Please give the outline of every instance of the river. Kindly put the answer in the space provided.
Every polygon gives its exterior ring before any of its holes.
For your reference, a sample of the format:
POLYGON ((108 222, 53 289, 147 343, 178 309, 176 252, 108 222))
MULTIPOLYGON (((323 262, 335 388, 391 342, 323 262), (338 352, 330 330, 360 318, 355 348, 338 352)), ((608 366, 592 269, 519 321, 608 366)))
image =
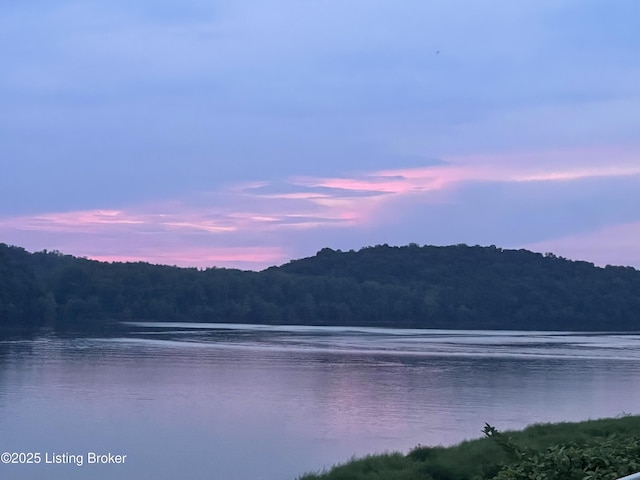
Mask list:
POLYGON ((448 445, 480 436, 485 421, 504 431, 539 422, 574 421, 638 412, 640 393, 640 335, 552 332, 505 332, 212 324, 133 323, 113 334, 63 335, 50 332, 30 338, 5 338, 0 341, 0 451, 25 454, 17 461, 40 458, 40 463, 0 464, 0 477, 16 479, 99 479, 284 480, 371 452, 406 451, 416 445, 448 445), (92 453, 110 463, 89 463, 92 453))

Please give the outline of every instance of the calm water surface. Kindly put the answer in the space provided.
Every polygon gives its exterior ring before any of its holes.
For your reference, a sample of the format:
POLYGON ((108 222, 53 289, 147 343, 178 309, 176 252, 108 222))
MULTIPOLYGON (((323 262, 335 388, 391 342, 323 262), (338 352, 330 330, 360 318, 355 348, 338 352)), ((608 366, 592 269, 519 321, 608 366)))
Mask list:
POLYGON ((0 465, 0 478, 25 479, 167 479, 262 480, 293 479, 304 471, 317 470, 357 455, 385 451, 406 451, 417 444, 449 444, 480 436, 485 421, 501 429, 520 428, 530 423, 594 418, 640 412, 640 336, 526 332, 494 332, 314 327, 277 327, 236 325, 131 323, 121 335, 73 337, 46 334, 30 340, 0 340, 0 451, 41 453, 44 462, 38 465, 0 465), (124 465, 87 465, 87 452, 127 454, 124 465), (81 454, 85 463, 44 464, 45 454, 81 454))

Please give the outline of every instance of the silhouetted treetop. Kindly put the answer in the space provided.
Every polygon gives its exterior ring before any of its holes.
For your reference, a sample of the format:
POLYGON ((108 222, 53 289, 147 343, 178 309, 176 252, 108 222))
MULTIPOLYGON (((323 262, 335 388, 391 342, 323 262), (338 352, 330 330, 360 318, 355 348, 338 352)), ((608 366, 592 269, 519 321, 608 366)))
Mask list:
POLYGON ((459 245, 442 247, 411 245, 400 247, 381 245, 343 252, 325 247, 312 257, 295 260, 257 273, 216 267, 203 270, 136 263, 105 263, 44 251, 31 254, 20 248, 0 244, 0 324, 88 324, 124 320, 229 322, 284 324, 358 325, 422 328, 640 331, 640 272, 630 267, 597 267, 587 262, 571 261, 550 253, 544 255, 525 250, 459 245))

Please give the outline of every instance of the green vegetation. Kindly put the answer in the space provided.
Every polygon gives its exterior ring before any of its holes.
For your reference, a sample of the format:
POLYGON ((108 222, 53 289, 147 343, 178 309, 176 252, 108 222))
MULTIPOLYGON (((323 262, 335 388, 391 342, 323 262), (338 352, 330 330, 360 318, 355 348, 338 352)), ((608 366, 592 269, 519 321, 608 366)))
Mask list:
POLYGON ((35 276, 33 270, 24 263, 27 253, 15 248, 10 248, 0 243, 0 326, 21 326, 26 328, 40 325, 45 322, 52 321, 55 317, 55 303, 52 298, 48 298, 35 276))
POLYGON ((204 270, 137 263, 104 263, 48 251, 29 253, 20 248, 0 244, 0 325, 47 326, 99 326, 111 321, 132 320, 370 326, 420 328, 615 331, 640 331, 640 272, 630 267, 596 267, 590 263, 571 261, 549 254, 543 255, 527 251, 463 245, 444 247, 410 245, 403 247, 377 246, 346 252, 323 249, 314 256, 257 272, 212 268, 204 270))
POLYGON ((485 438, 465 442, 448 448, 418 446, 406 455, 395 453, 368 456, 361 459, 354 459, 327 472, 303 475, 300 480, 528 480, 611 480, 640 471, 640 416, 624 416, 616 419, 593 420, 579 423, 541 424, 531 426, 521 431, 501 433, 487 424, 484 430, 485 438))

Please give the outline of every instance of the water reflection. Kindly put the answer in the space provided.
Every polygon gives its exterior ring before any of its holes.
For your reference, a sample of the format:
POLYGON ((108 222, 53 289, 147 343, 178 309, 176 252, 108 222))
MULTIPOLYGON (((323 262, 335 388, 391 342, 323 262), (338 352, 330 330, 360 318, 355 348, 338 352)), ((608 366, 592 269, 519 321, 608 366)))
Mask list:
POLYGON ((309 352, 314 351, 403 355, 521 357, 599 358, 621 360, 640 360, 640 334, 611 334, 555 332, 465 331, 392 329, 358 327, 269 326, 263 325, 154 323, 132 322, 127 325, 132 329, 121 341, 139 341, 151 345, 162 340, 165 347, 170 340, 174 345, 186 347, 264 349, 309 352))
POLYGON ((133 324, 123 331, 81 337, 47 334, 31 340, 0 340, 0 439, 11 449, 73 450, 104 449, 130 454, 130 463, 118 470, 13 470, 10 478, 101 478, 282 479, 374 451, 408 449, 417 444, 448 444, 479 436, 485 420, 501 428, 519 428, 532 422, 570 420, 611 416, 636 410, 635 399, 640 393, 640 362, 635 335, 585 335, 509 332, 464 332, 282 327, 151 325, 133 324))

